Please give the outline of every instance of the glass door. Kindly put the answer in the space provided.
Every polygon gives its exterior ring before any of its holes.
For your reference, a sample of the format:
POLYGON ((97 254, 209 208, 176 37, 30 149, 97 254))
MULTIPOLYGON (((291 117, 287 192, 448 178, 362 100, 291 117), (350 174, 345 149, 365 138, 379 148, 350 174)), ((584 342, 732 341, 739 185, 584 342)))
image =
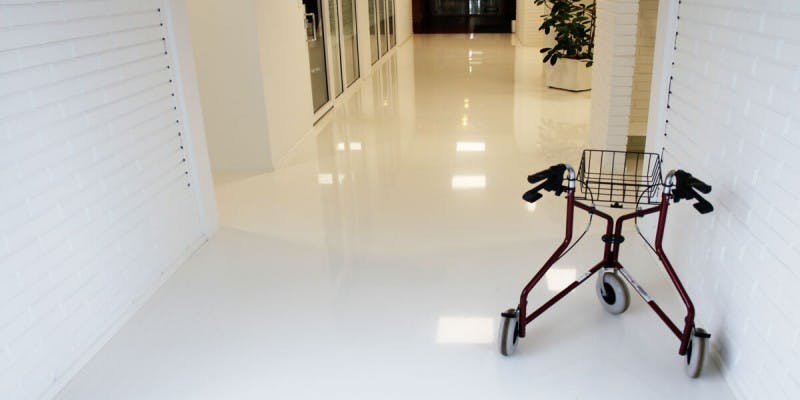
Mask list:
POLYGON ((355 0, 341 0, 341 40, 343 76, 346 86, 350 86, 360 76, 358 56, 357 30, 356 19, 356 9, 355 0))
POLYGON ((341 42, 339 21, 340 23, 339 13, 338 0, 327 0, 330 35, 330 53, 332 77, 331 77, 334 95, 334 97, 338 97, 343 91, 342 71, 341 42))
POLYGON ((379 41, 380 55, 382 56, 387 53, 388 48, 387 25, 386 0, 376 0, 377 4, 377 13, 379 32, 379 41))
POLYGON ((379 59, 380 55, 378 33, 377 11, 376 4, 376 0, 368 0, 370 26, 369 27, 370 38, 371 48, 371 62, 374 64, 379 59))
POLYGON ((330 100, 327 63, 326 56, 325 36, 323 26, 322 0, 302 0, 305 7, 305 24, 309 57, 313 105, 315 113, 319 112, 330 100))
POLYGON ((387 15, 388 27, 388 33, 389 49, 393 48, 396 44, 395 23, 395 0, 386 0, 387 15))
POLYGON ((370 19, 370 38, 372 54, 371 57, 373 64, 381 57, 386 54, 389 49, 393 48, 396 44, 395 13, 395 0, 368 0, 370 19))

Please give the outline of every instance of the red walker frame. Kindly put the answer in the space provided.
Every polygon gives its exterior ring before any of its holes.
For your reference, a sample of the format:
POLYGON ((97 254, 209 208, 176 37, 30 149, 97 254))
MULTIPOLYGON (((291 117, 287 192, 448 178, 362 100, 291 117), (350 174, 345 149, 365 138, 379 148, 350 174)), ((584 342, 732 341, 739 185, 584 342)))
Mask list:
POLYGON ((661 203, 653 207, 629 213, 619 217, 615 222, 613 217, 575 199, 574 188, 567 190, 567 206, 565 238, 562 243, 539 271, 522 290, 518 309, 521 316, 525 316, 524 323, 519 324, 518 336, 524 339, 527 325, 596 272, 602 268, 618 270, 643 299, 656 313, 681 342, 678 353, 684 356, 694 323, 694 306, 665 253, 662 246, 663 235, 670 198, 669 194, 663 192, 661 203), (563 252, 571 242, 573 233, 573 215, 576 207, 598 216, 606 220, 606 235, 610 237, 621 237, 623 221, 658 212, 659 216, 656 234, 655 245, 657 254, 686 307, 687 313, 683 330, 679 329, 676 325, 647 293, 630 275, 618 261, 620 242, 608 240, 605 244, 603 260, 529 315, 527 315, 527 298, 529 293, 561 256, 563 252))
MULTIPOLYGON (((566 191, 566 229, 563 241, 522 290, 516 310, 511 309, 502 314, 506 321, 514 320, 512 349, 505 348, 509 334, 507 325, 501 325, 500 352, 508 356, 516 346, 516 338, 525 338, 526 326, 597 272, 614 274, 619 273, 660 318, 680 342, 678 354, 687 357, 687 364, 691 364, 693 338, 704 341, 694 357, 699 359, 699 367, 687 371, 692 378, 698 376, 702 367, 705 342, 710 336, 706 331, 695 327, 695 307, 662 247, 668 209, 672 201, 677 202, 683 199, 695 199, 699 202, 693 206, 702 214, 712 211, 714 207, 693 190, 708 194, 712 188, 683 171, 671 171, 664 180, 660 202, 654 203, 655 198, 651 198, 652 207, 640 208, 616 218, 597 209, 593 200, 591 206, 576 199, 576 178, 574 169, 564 163, 528 177, 531 184, 547 178, 545 183, 528 192, 523 198, 532 203, 541 198, 540 190, 554 191, 558 195, 566 191), (658 212, 654 250, 685 306, 686 312, 682 329, 674 322, 627 271, 619 261, 620 244, 624 241, 622 230, 624 222, 658 212), (576 208, 598 216, 606 221, 604 253, 602 260, 528 315, 528 296, 532 289, 538 284, 548 271, 565 253, 573 238, 574 212, 576 208), (562 186, 563 172, 567 172, 567 186, 562 186)), ((660 171, 657 181, 650 186, 661 185, 660 171)), ((657 196, 658 192, 650 192, 650 196, 657 196)), ((582 159, 582 172, 585 163, 582 159)), ((620 207, 618 202, 613 207, 620 207)))

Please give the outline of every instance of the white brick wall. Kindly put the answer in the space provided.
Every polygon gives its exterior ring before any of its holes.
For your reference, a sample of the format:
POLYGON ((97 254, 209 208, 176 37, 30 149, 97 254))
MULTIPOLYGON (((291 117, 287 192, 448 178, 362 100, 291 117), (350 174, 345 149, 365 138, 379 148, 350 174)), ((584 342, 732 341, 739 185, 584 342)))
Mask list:
POLYGON ((639 5, 639 0, 597 0, 597 20, 595 40, 595 54, 592 77, 592 99, 590 123, 591 136, 591 146, 595 148, 616 149, 624 149, 627 143, 634 69, 634 57, 636 49, 636 33, 639 5))
POLYGON ((188 187, 192 177, 182 135, 182 119, 172 80, 175 72, 172 54, 167 54, 165 21, 160 0, 18 1, 0 3, 0 399, 34 399, 53 394, 88 356, 203 239, 195 187, 188 187))
POLYGON ((650 88, 653 69, 653 59, 658 9, 658 0, 639 0, 639 11, 636 30, 636 38, 635 63, 632 82, 631 103, 631 108, 629 122, 629 135, 642 136, 646 135, 650 96, 650 88))
POLYGON ((542 16, 546 11, 545 7, 535 5, 533 0, 517 0, 516 5, 516 21, 515 25, 516 31, 516 35, 520 43, 524 46, 543 46, 545 43, 545 34, 538 29, 542 22, 542 16))
POLYGON ((679 167, 690 171, 713 185, 714 191, 710 197, 716 209, 712 215, 700 216, 689 206, 675 206, 668 231, 667 248, 697 307, 699 324, 708 327, 712 334, 712 349, 723 366, 723 372, 739 397, 758 399, 800 398, 800 266, 800 184, 800 166, 795 159, 800 151, 800 3, 795 0, 772 0, 757 2, 745 0, 684 0, 679 8, 678 35, 666 136, 664 140, 666 168, 679 167))

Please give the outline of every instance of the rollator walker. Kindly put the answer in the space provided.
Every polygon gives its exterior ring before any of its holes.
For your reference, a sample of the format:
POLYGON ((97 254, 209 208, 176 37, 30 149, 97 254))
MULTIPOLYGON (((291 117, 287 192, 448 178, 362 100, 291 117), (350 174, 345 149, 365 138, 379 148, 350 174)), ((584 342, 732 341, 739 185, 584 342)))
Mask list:
POLYGON ((607 312, 617 315, 626 311, 630 301, 626 281, 661 319, 680 342, 678 354, 685 357, 685 370, 688 376, 694 378, 700 375, 710 334, 701 328, 695 326, 695 312, 693 303, 663 250, 662 243, 669 205, 684 200, 695 200, 694 208, 701 214, 713 212, 713 206, 700 195, 710 193, 711 187, 683 170, 671 171, 662 180, 659 154, 650 153, 600 150, 584 150, 577 176, 572 166, 559 164, 529 176, 527 182, 539 185, 522 195, 525 201, 533 203, 542 198, 541 190, 552 192, 558 197, 566 192, 566 233, 562 243, 521 291, 518 307, 503 311, 498 340, 501 354, 509 357, 515 350, 519 339, 526 337, 526 326, 598 271, 596 291, 601 304, 607 312), (619 262, 620 245, 625 239, 622 234, 623 222, 658 213, 658 219, 654 243, 650 244, 636 225, 638 232, 658 257, 686 307, 686 314, 682 328, 672 321, 655 301, 619 262), (604 252, 602 260, 530 314, 528 312, 528 295, 556 262, 577 244, 590 228, 592 216, 598 216, 606 221, 606 231, 602 237, 604 252), (570 246, 573 236, 573 216, 576 208, 586 211, 590 216, 586 231, 570 246), (613 208, 624 208, 623 204, 635 204, 635 211, 619 216, 616 220, 610 215, 597 209, 597 201, 613 208), (576 182, 580 184, 580 193, 576 193, 576 182), (590 200, 590 205, 579 200, 590 200))

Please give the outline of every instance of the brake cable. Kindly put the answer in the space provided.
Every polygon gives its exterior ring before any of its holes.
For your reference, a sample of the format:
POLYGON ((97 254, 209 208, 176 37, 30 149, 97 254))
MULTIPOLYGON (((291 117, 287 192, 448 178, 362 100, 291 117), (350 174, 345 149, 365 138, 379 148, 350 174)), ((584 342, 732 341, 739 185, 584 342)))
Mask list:
MULTIPOLYGON (((634 216, 634 223, 636 230, 639 235, 648 246, 653 252, 653 253, 657 254, 657 251, 651 243, 645 236, 640 229, 638 223, 638 216, 634 216)), ((650 186, 644 189, 637 200, 636 207, 636 211, 640 211, 640 203, 644 194, 651 190, 655 186, 661 183, 657 183, 656 185, 650 186)))
MULTIPOLYGON (((581 235, 573 242, 573 244, 560 254, 556 261, 560 259, 575 247, 582 239, 588 232, 591 226, 594 213, 590 211, 589 215, 589 219, 585 229, 581 235)), ((588 185, 584 185, 580 185, 587 190, 589 194, 591 201, 593 211, 596 207, 594 199, 593 193, 588 185)), ((574 188, 573 191, 578 189, 574 188)))

